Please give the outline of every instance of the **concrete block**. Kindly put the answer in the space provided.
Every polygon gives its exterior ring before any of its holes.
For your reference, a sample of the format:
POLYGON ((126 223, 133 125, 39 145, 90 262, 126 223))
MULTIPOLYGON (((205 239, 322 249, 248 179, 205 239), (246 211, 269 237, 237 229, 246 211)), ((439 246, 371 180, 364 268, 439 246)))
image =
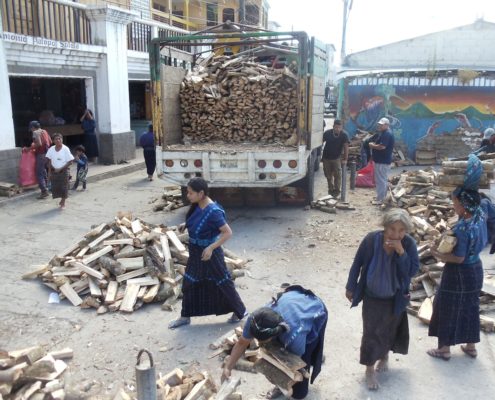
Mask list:
POLYGON ((99 163, 105 163, 115 164, 122 161, 126 161, 135 158, 136 145, 135 144, 135 132, 133 131, 112 134, 104 133, 99 133, 99 140, 100 152, 99 163))

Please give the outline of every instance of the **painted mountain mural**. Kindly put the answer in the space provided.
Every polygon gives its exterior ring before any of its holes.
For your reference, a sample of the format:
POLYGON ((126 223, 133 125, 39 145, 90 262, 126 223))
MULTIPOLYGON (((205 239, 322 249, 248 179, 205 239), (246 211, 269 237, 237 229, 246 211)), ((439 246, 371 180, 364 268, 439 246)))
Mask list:
POLYGON ((347 106, 344 111, 345 127, 348 133, 352 136, 359 130, 375 131, 377 121, 384 116, 390 119, 392 131, 397 139, 402 141, 407 145, 409 156, 414 156, 417 141, 427 134, 447 134, 455 131, 459 128, 481 133, 489 127, 493 127, 495 123, 495 87, 443 86, 357 85, 349 85, 347 89, 347 106))

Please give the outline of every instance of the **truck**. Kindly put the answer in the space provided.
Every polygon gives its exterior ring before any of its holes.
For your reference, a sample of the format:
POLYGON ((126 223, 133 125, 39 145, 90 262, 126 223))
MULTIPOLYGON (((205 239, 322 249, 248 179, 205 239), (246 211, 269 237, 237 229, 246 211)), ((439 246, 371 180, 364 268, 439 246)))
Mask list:
POLYGON ((322 149, 326 56, 325 45, 310 37, 304 32, 282 32, 260 31, 243 25, 241 29, 224 25, 217 28, 184 36, 153 39, 149 45, 153 123, 157 147, 157 172, 162 179, 180 186, 184 193, 190 178, 198 176, 203 177, 212 188, 282 188, 290 186, 303 193, 307 202, 313 201, 315 171, 319 167, 322 149), (186 46, 197 49, 190 67, 194 67, 199 54, 208 55, 220 46, 225 41, 230 49, 237 47, 240 52, 249 52, 255 61, 277 58, 283 60, 287 55, 287 47, 291 48, 291 59, 297 61, 297 121, 295 129, 298 138, 290 145, 254 143, 230 143, 226 141, 220 144, 192 143, 183 136, 181 122, 180 85, 188 71, 172 65, 166 56, 173 47, 186 46), (256 58, 256 54, 263 54, 262 58, 256 58))

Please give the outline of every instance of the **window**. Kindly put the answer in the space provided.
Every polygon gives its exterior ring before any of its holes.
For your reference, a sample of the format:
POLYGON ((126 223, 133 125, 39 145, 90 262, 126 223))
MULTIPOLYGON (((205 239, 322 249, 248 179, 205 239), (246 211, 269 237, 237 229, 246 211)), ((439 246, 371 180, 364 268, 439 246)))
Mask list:
POLYGON ((166 12, 166 8, 165 6, 155 2, 153 2, 153 8, 156 10, 163 11, 161 12, 166 12))
POLYGON ((207 26, 214 26, 218 24, 218 5, 216 4, 207 4, 207 26))
POLYGON ((224 22, 224 23, 228 21, 235 22, 235 13, 233 8, 225 8, 223 11, 222 22, 224 22))
POLYGON ((259 10, 258 6, 249 4, 245 6, 245 16, 247 24, 252 25, 258 25, 259 23, 259 10))

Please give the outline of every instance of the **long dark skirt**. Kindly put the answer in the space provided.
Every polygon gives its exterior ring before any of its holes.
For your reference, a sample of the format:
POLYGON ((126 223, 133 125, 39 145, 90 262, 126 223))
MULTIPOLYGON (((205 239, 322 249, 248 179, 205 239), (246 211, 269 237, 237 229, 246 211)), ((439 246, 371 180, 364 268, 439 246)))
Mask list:
POLYGON ((143 153, 145 161, 148 176, 152 176, 155 170, 156 166, 156 153, 154 147, 153 149, 149 148, 151 149, 145 148, 147 149, 143 149, 143 153))
POLYGON ((95 133, 91 133, 85 132, 84 135, 84 139, 85 153, 88 158, 94 158, 99 156, 99 151, 97 137, 95 133))
POLYGON ((246 309, 235 287, 225 263, 223 250, 220 248, 215 249, 210 260, 206 261, 201 261, 201 255, 204 248, 199 246, 190 244, 189 249, 189 258, 184 277, 182 289, 183 293, 182 309, 181 316, 186 317, 212 315, 220 315, 234 312, 239 318, 243 317, 246 309))
POLYGON ((59 173, 51 172, 50 177, 52 196, 53 199, 60 198, 68 198, 69 175, 69 171, 67 169, 59 173))
POLYGON ((481 262, 472 265, 456 264, 447 263, 444 268, 440 285, 438 292, 435 297, 433 307, 433 312, 429 327, 429 336, 434 336, 438 338, 438 347, 449 346, 464 343, 475 343, 480 342, 479 297, 483 282, 483 270, 481 262))
POLYGON ((360 362, 362 365, 371 366, 377 361, 383 359, 387 356, 389 351, 393 351, 394 353, 407 354, 409 343, 409 331, 407 315, 405 311, 398 315, 394 315, 394 300, 375 298, 365 295, 363 301, 362 311, 363 325, 363 334, 360 353, 360 362))
MULTIPOLYGON (((311 367, 313 367, 313 372, 311 376, 311 383, 313 383, 320 371, 323 357, 324 339, 325 335, 327 314, 325 316, 325 322, 319 331, 317 339, 309 344, 306 345, 305 352, 301 358, 307 365, 306 369, 309 373, 311 367)), ((293 392, 292 397, 296 399, 302 399, 306 397, 309 391, 309 386, 310 380, 307 378, 303 378, 303 381, 296 383, 292 388, 293 392)))

